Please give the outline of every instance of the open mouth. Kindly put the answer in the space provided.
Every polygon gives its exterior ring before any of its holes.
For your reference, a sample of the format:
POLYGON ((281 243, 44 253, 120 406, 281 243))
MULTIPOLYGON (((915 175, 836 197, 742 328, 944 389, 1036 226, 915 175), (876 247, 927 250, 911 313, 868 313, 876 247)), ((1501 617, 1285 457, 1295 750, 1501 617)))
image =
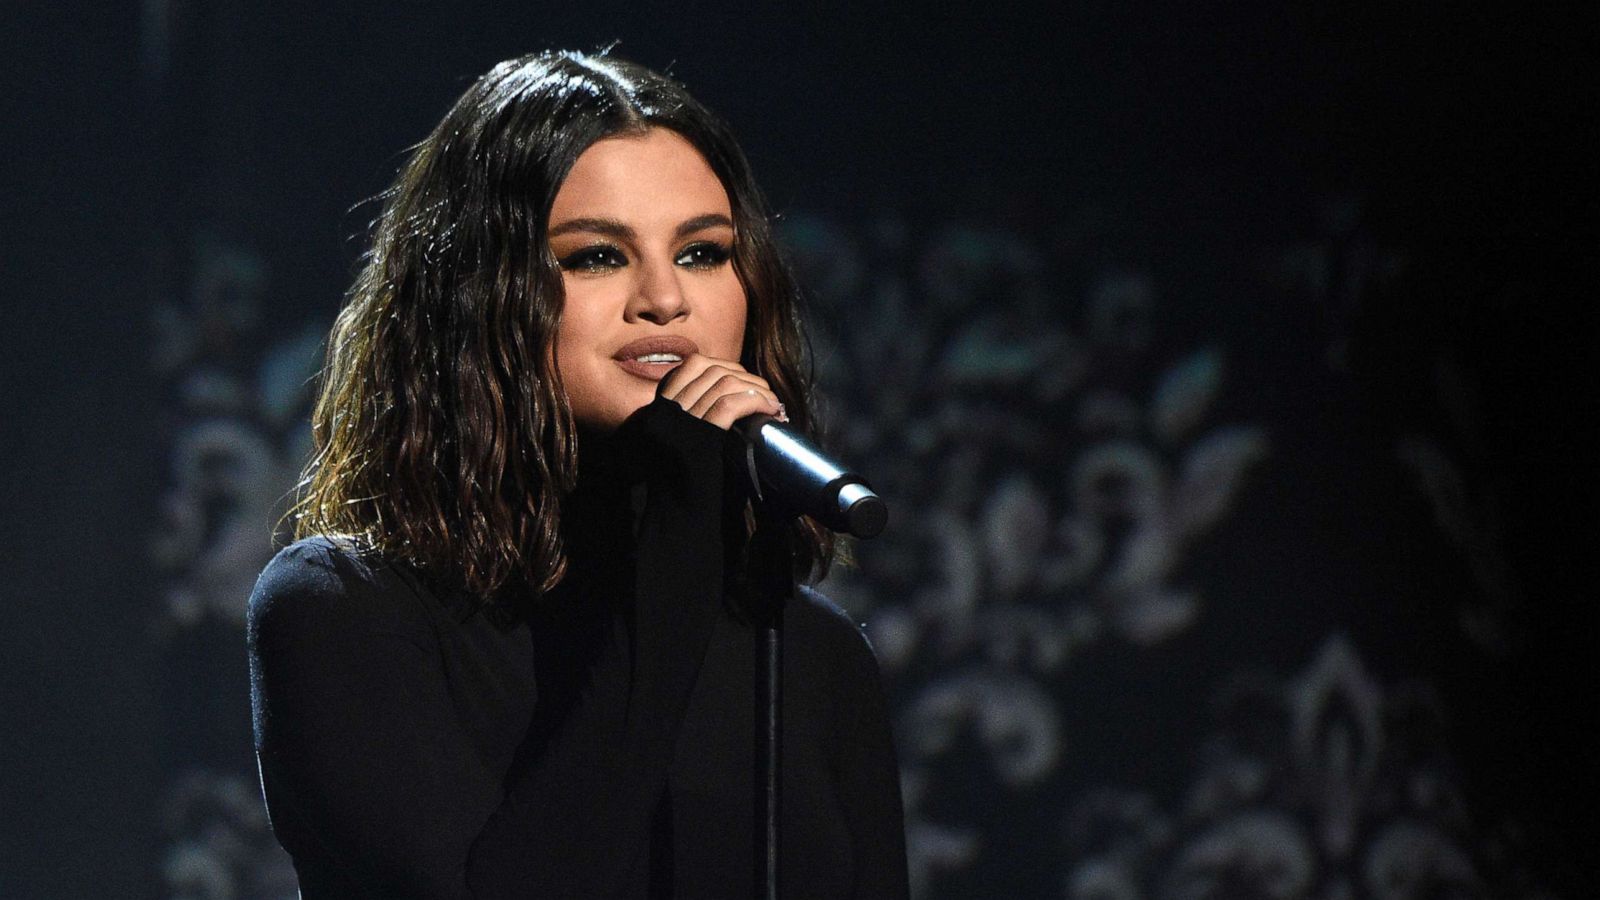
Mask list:
POLYGON ((653 381, 658 381, 690 355, 699 351, 695 342, 685 337, 676 335, 656 335, 630 342, 619 349, 613 357, 619 367, 633 375, 653 381))

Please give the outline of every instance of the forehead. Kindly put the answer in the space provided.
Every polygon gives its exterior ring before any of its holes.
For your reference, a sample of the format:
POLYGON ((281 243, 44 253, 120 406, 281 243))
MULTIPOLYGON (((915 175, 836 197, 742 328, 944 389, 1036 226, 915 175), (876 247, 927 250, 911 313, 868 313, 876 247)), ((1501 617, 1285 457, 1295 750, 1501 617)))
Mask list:
POLYGON ((551 226, 575 217, 604 217, 645 225, 655 222, 672 226, 687 218, 708 213, 731 215, 730 201, 719 179, 699 151, 686 139, 672 130, 656 127, 637 135, 615 136, 595 142, 578 157, 556 194, 550 217, 551 226))

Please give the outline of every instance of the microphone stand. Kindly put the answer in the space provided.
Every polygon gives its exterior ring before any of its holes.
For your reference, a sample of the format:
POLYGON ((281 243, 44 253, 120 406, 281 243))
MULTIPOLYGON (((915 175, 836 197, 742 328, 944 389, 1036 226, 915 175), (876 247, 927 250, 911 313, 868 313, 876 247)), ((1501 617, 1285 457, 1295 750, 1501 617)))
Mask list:
POLYGON ((839 468, 802 439, 766 425, 775 421, 768 416, 752 416, 740 421, 733 430, 743 439, 728 442, 728 460, 749 494, 757 525, 747 548, 748 582, 754 592, 752 611, 757 623, 756 682, 758 721, 756 747, 758 840, 756 863, 761 886, 760 898, 779 900, 778 862, 780 854, 782 658, 783 613, 796 591, 794 531, 791 524, 802 514, 781 500, 785 488, 802 495, 822 496, 828 500, 813 513, 824 526, 868 539, 882 531, 888 514, 883 501, 858 477, 839 468), (758 451, 767 460, 780 463, 769 470, 780 482, 772 492, 765 491, 757 462, 758 451))
POLYGON ((761 828, 757 841, 757 856, 761 888, 758 896, 770 900, 779 900, 778 867, 780 845, 782 662, 782 635, 784 610, 795 591, 793 534, 789 525, 793 518, 780 515, 764 504, 757 504, 757 526, 749 548, 750 575, 756 601, 752 604, 757 621, 756 672, 757 729, 756 752, 757 788, 757 818, 761 828))

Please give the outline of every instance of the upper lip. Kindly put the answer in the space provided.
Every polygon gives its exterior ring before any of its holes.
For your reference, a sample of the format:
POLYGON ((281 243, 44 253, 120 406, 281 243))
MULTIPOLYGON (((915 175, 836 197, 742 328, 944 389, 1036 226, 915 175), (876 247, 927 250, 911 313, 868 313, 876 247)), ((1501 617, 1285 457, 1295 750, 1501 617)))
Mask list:
POLYGON ((699 351, 697 344, 689 338, 676 335, 657 335, 632 341, 617 350, 613 358, 619 360, 631 360, 641 356, 655 354, 672 354, 684 359, 699 351))

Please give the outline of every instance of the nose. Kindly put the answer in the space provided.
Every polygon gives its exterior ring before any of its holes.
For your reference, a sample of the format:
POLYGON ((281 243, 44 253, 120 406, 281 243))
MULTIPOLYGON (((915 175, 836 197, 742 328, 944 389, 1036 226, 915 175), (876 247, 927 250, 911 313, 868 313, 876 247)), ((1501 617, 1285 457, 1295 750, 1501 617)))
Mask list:
POLYGON ((688 301, 682 289, 675 266, 668 262, 641 262, 636 269, 639 274, 634 294, 629 303, 628 314, 630 319, 640 319, 656 324, 665 324, 677 318, 687 315, 689 310, 688 301))

